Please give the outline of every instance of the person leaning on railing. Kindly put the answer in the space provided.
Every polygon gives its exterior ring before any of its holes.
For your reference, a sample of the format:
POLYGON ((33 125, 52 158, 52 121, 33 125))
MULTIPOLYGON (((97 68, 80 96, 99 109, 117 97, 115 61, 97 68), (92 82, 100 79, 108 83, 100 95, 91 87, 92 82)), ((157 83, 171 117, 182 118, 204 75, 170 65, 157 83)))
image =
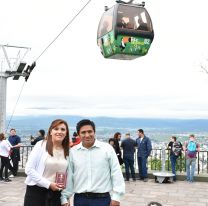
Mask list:
POLYGON ((176 141, 177 139, 174 135, 173 137, 172 135, 171 140, 168 145, 168 149, 170 150, 170 158, 172 170, 172 172, 175 176, 173 177, 173 181, 176 181, 176 163, 179 156, 181 156, 183 148, 182 144, 180 143, 182 142, 176 141))

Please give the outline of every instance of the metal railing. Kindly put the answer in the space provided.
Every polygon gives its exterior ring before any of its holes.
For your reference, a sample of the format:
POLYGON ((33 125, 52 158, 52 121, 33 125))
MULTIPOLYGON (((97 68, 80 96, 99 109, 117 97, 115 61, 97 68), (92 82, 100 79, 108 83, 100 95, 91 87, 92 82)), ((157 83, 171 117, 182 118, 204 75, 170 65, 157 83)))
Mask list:
MULTIPOLYGON (((199 151, 201 152, 197 152, 197 159, 196 166, 196 170, 198 174, 204 173, 208 174, 208 151, 199 151)), ((148 166, 151 170, 161 170, 162 166, 162 149, 153 149, 152 152, 151 156, 149 157, 148 166)), ((180 173, 186 172, 186 162, 185 153, 183 152, 178 158, 176 164, 176 171, 180 173)), ((170 155, 170 150, 166 149, 165 167, 166 171, 170 171, 172 170, 171 166, 170 155)))
POLYGON ((30 153, 32 150, 32 148, 35 146, 21 146, 20 149, 20 161, 19 166, 21 166, 21 168, 25 168, 26 163, 28 159, 28 157, 30 153))
MULTIPOLYGON (((149 170, 155 170, 160 171, 162 168, 162 149, 153 149, 151 155, 148 159, 148 166, 149 170)), ((201 151, 197 153, 197 159, 196 170, 198 174, 208 174, 208 151, 201 151)), ((22 168, 24 168, 27 161, 29 155, 33 147, 34 146, 21 146, 20 151, 21 158, 19 166, 22 168)), ((176 166, 176 171, 181 173, 186 172, 186 161, 184 153, 182 153, 182 155, 178 157, 178 158, 176 166)), ((165 167, 166 171, 171 171, 170 152, 171 151, 166 149, 165 167)), ((138 168, 137 159, 137 150, 135 153, 135 166, 136 170, 138 168)))

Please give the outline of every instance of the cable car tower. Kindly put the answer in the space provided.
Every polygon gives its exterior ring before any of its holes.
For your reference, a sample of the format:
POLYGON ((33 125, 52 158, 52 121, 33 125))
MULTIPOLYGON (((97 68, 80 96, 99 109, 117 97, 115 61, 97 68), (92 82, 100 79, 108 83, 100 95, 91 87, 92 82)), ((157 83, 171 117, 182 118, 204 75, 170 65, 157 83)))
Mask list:
POLYGON ((7 45, 1 45, 0 43, 0 133, 5 133, 6 117, 6 100, 7 84, 7 80, 9 77, 13 77, 13 80, 18 80, 21 76, 24 77, 26 82, 31 72, 35 65, 27 66, 26 70, 25 68, 27 63, 23 61, 26 55, 31 49, 32 48, 26 47, 15 46, 7 45))

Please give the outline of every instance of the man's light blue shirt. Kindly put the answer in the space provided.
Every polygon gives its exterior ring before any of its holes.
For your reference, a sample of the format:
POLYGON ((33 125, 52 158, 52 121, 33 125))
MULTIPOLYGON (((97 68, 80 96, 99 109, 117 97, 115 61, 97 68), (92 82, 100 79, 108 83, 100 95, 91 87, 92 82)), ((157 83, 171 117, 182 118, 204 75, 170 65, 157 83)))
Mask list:
POLYGON ((63 204, 67 203, 70 196, 75 193, 86 193, 84 192, 100 193, 111 192, 111 199, 114 200, 119 201, 125 192, 125 185, 121 169, 115 152, 111 145, 106 143, 95 140, 94 145, 88 149, 82 146, 82 143, 78 144, 70 150, 68 171, 67 184, 66 189, 62 191, 61 202, 63 204))

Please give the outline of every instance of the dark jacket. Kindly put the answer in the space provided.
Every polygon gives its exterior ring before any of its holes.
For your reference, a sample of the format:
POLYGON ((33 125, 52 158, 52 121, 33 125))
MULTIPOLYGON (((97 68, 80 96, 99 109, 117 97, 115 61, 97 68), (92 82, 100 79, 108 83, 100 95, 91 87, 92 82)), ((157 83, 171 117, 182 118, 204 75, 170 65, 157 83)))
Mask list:
POLYGON ((144 136, 144 137, 141 142, 141 138, 137 138, 136 141, 138 149, 138 154, 137 152, 138 157, 142 157, 147 158, 150 154, 152 149, 152 145, 150 139, 148 137, 144 136))
POLYGON ((126 138, 128 139, 123 140, 121 144, 121 146, 123 149, 123 157, 128 156, 133 157, 134 159, 135 147, 137 146, 136 141, 130 138, 126 138))
POLYGON ((32 141, 31 140, 31 145, 35 145, 38 141, 40 141, 44 139, 44 137, 40 136, 36 138, 32 141))
POLYGON ((121 151, 118 139, 117 138, 113 138, 115 143, 115 151, 117 155, 119 162, 120 165, 124 164, 123 163, 122 154, 121 156, 121 151))

